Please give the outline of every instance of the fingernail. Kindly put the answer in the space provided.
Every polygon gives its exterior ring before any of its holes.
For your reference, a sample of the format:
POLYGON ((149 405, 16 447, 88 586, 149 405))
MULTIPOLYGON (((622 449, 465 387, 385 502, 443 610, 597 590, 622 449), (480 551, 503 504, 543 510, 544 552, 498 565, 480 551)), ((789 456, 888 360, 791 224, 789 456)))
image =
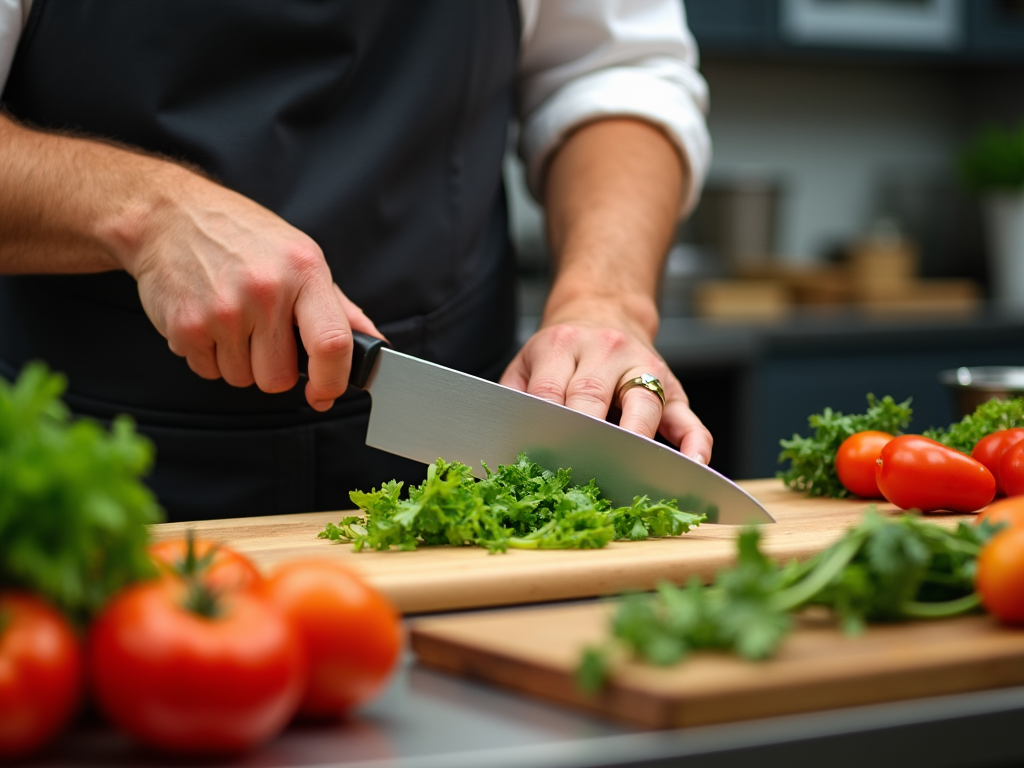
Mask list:
POLYGON ((329 410, 334 404, 335 400, 321 400, 313 403, 312 407, 316 410, 321 412, 329 410))
POLYGON ((695 461, 702 464, 708 464, 705 458, 702 454, 698 453, 692 455, 691 458, 695 461))

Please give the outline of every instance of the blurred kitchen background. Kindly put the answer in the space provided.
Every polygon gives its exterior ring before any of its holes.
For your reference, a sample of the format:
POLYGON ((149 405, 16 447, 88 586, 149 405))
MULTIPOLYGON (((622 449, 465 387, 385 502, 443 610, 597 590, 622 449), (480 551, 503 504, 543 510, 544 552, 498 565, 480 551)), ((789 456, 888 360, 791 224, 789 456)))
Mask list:
MULTIPOLYGON (((713 466, 732 478, 769 476, 777 469, 778 439, 807 431, 806 416, 827 406, 844 411, 863 411, 866 393, 913 399, 916 431, 955 419, 954 397, 938 383, 938 371, 963 366, 1024 364, 1024 294, 1008 299, 990 274, 988 241, 978 198, 961 183, 958 157, 984 126, 1024 127, 1024 0, 687 0, 685 7, 711 93, 710 125, 715 157, 702 201, 692 218, 681 226, 669 257, 662 289, 663 326, 657 344, 686 387, 695 410, 716 436, 713 466)), ((520 300, 523 337, 536 327, 547 284, 548 262, 542 213, 526 192, 518 161, 507 160, 512 230, 520 256, 520 300)))

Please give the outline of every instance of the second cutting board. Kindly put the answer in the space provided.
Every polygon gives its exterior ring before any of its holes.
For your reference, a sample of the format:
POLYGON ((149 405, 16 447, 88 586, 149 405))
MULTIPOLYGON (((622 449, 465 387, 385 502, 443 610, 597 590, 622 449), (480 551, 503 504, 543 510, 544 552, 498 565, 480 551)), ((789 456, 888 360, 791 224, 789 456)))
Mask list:
POLYGON ((673 667, 659 667, 620 659, 604 691, 595 697, 579 692, 574 673, 583 649, 607 639, 610 605, 598 601, 583 604, 481 612, 413 621, 412 645, 420 660, 427 665, 649 727, 660 728, 696 726, 1024 684, 1024 631, 1001 627, 989 616, 871 626, 860 636, 843 635, 828 617, 804 617, 773 659, 757 663, 719 652, 698 652, 673 667))

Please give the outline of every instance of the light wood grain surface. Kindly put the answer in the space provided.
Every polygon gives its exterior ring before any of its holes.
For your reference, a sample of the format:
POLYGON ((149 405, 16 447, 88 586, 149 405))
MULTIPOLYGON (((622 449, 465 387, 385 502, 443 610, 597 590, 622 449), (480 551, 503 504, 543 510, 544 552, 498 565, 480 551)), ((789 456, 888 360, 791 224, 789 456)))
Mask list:
POLYGON ((582 649, 607 637, 608 603, 589 603, 576 605, 492 611, 414 620, 411 641, 421 663, 650 727, 661 728, 701 725, 1024 684, 1024 631, 1000 627, 988 616, 870 627, 863 635, 852 637, 842 635, 830 620, 805 618, 774 659, 757 663, 720 653, 700 652, 670 669, 620 659, 605 691, 593 698, 580 693, 573 676, 582 649))
MULTIPOLYGON (((539 602, 615 594, 627 589, 648 589, 662 579, 683 583, 692 573, 706 579, 733 560, 736 527, 705 525, 679 537, 641 542, 615 542, 600 550, 513 551, 494 555, 475 547, 433 547, 411 552, 353 552, 351 545, 334 543, 316 538, 327 522, 341 519, 343 512, 323 512, 289 515, 155 525, 152 536, 157 540, 183 535, 187 528, 244 552, 266 569, 286 560, 314 557, 332 558, 344 562, 389 596, 405 614, 539 602)), ((808 499, 785 488, 777 479, 746 481, 740 484, 766 506, 778 522, 763 527, 765 550, 780 559, 804 559, 822 550, 862 516, 869 503, 861 500, 808 499)), ((897 514, 896 508, 885 503, 877 505, 882 512, 897 514)), ((939 518, 952 523, 960 517, 939 518)))

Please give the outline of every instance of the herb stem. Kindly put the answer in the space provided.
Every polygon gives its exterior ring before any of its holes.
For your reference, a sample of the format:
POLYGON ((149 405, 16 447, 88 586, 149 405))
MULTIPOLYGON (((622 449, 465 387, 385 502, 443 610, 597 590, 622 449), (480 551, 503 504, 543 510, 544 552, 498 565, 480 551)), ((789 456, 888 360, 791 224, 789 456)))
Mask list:
POLYGON ((535 550, 540 548, 540 542, 538 539, 522 538, 509 538, 507 543, 510 548, 526 550, 535 550))
POLYGON ((907 601, 901 605, 901 611, 905 616, 915 618, 943 618, 963 614, 980 606, 980 595, 975 591, 963 597, 948 601, 933 603, 929 602, 907 601))
POLYGON ((843 571, 859 550, 865 537, 861 534, 841 540, 804 580, 772 596, 771 601, 772 609, 782 611, 792 611, 809 601, 843 571))

